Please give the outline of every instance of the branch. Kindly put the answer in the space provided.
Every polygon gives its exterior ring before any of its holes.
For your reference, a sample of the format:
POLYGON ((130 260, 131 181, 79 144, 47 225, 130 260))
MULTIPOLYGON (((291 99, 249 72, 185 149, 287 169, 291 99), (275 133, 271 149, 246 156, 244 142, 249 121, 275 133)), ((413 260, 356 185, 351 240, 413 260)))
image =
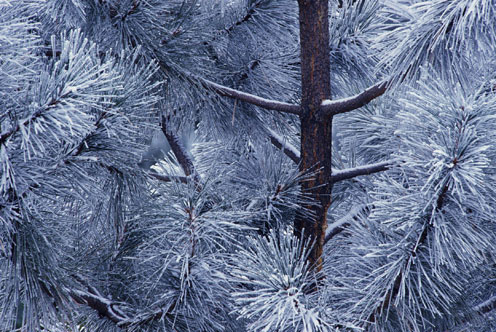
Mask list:
MULTIPOLYGON (((73 157, 77 156, 82 153, 85 147, 87 147, 87 142, 92 135, 95 135, 98 130, 103 123, 104 120, 110 116, 110 113, 106 111, 102 111, 98 117, 93 125, 94 129, 85 136, 71 151, 67 156, 73 157)), ((63 163, 67 163, 67 159, 63 161, 65 162, 63 163)))
MULTIPOLYGON (((418 255, 421 248, 425 243, 428 235, 433 226, 434 212, 429 216, 429 220, 424 223, 421 233, 410 250, 410 252, 403 265, 403 267, 399 272, 380 304, 373 311, 366 322, 366 327, 375 322, 377 317, 387 310, 389 310, 390 304, 394 302, 401 290, 401 285, 405 276, 404 274, 408 267, 418 255)), ((445 198, 449 188, 448 184, 446 183, 437 198, 436 205, 433 211, 440 211, 443 207, 445 198)))
POLYGON ((366 204, 361 204, 363 205, 358 205, 354 207, 344 216, 335 222, 329 225, 326 232, 324 243, 325 245, 329 241, 335 236, 342 232, 346 228, 351 225, 351 221, 356 221, 358 216, 362 213, 370 211, 371 208, 372 207, 366 204))
POLYGON ((67 290, 76 303, 86 305, 97 312, 102 317, 106 318, 121 328, 126 328, 132 325, 136 326, 147 323, 157 319, 161 319, 162 317, 171 315, 177 304, 177 300, 171 300, 170 303, 162 308, 156 310, 149 313, 142 314, 132 318, 126 315, 119 307, 123 303, 115 302, 104 297, 92 287, 88 287, 89 292, 87 292, 76 290, 67 290))
POLYGON ((258 0, 253 4, 249 7, 247 13, 240 19, 230 26, 226 28, 225 29, 225 30, 228 34, 232 32, 235 28, 236 27, 250 20, 253 16, 253 15, 256 11, 261 5, 262 4, 262 0, 258 0))
POLYGON ((282 137, 274 131, 270 129, 268 129, 269 131, 269 135, 271 143, 275 146, 280 149, 292 160, 297 164, 299 164, 300 160, 300 153, 294 146, 290 144, 282 137))
POLYGON ((79 304, 84 304, 97 311, 99 315, 108 319, 114 323, 119 324, 128 319, 128 316, 122 315, 122 311, 116 308, 117 304, 103 297, 98 294, 94 294, 77 290, 68 290, 68 292, 75 302, 79 304))
POLYGON ((177 135, 169 130, 167 127, 167 120, 165 116, 162 116, 161 127, 162 131, 167 139, 172 151, 183 170, 186 176, 192 176, 196 184, 200 184, 201 180, 199 175, 196 171, 192 160, 185 149, 182 145, 177 135))
MULTIPOLYGON (((84 150, 87 141, 99 128, 103 120, 109 116, 108 112, 104 111, 98 117, 93 125, 94 129, 89 133, 76 145, 67 153, 61 161, 50 168, 53 172, 59 167, 70 163, 70 158, 79 157, 84 150)), ((46 111, 57 104, 59 102, 53 99, 48 103, 48 107, 35 112, 31 117, 23 121, 21 125, 26 126, 36 119, 42 116, 42 112, 46 111)), ((8 140, 10 136, 14 135, 20 128, 19 122, 16 126, 0 135, 0 145, 4 144, 8 140)), ((87 157, 86 161, 92 161, 112 172, 115 171, 122 174, 118 169, 112 166, 99 162, 97 157, 87 157)), ((18 198, 26 199, 28 192, 41 187, 40 183, 34 183, 29 185, 25 191, 18 196, 18 198)), ((7 204, 0 204, 0 211, 7 206, 7 204)), ((83 158, 79 158, 79 160, 86 160, 83 158)), ((6 201, 12 203, 10 199, 6 201)))
POLYGON ((274 100, 264 98, 227 87, 218 84, 205 79, 201 79, 201 84, 205 87, 215 92, 220 95, 243 101, 252 104, 269 110, 273 110, 281 112, 299 115, 300 113, 300 105, 291 104, 274 100))
POLYGON ((150 171, 146 173, 148 174, 148 175, 158 180, 165 182, 180 182, 186 184, 188 183, 188 179, 190 178, 183 176, 174 176, 162 175, 158 173, 151 171, 150 171))
MULTIPOLYGON (((9 138, 20 130, 22 126, 26 126, 30 124, 37 119, 44 115, 44 113, 57 105, 60 101, 56 99, 51 99, 44 107, 37 110, 29 117, 22 121, 18 122, 15 126, 8 130, 0 134, 0 145, 3 145, 9 138)), ((60 99, 65 97, 70 93, 67 93, 59 97, 60 99)))
POLYGON ((496 309, 496 296, 492 296, 491 298, 474 307, 474 311, 480 314, 484 314, 488 313, 493 310, 496 309))
POLYGON ((176 300, 172 300, 168 305, 149 313, 142 314, 134 318, 130 319, 126 319, 116 324, 121 328, 126 328, 130 326, 137 326, 154 321, 154 320, 161 319, 165 316, 170 316, 171 320, 175 318, 172 316, 172 312, 173 312, 177 304, 176 300))
POLYGON ((381 172, 387 170, 391 168, 397 164, 397 160, 390 160, 382 162, 366 165, 360 166, 352 168, 340 170, 333 170, 331 177, 331 183, 334 183, 352 178, 363 175, 369 175, 374 173, 381 172))
POLYGON ((389 82, 387 81, 383 81, 368 88, 362 92, 356 95, 349 97, 341 99, 333 100, 323 100, 321 104, 321 111, 324 115, 328 116, 332 116, 338 114, 348 112, 359 108, 367 104, 374 99, 380 96, 386 92, 389 82))

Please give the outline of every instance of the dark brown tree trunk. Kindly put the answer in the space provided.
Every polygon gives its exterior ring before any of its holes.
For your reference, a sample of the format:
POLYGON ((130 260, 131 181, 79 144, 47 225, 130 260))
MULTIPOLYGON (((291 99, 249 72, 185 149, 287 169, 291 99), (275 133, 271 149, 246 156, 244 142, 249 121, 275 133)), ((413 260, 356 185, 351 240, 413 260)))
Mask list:
POLYGON ((327 212, 331 202, 331 156, 332 116, 323 116, 320 107, 322 100, 331 98, 330 74, 329 39, 328 0, 298 0, 299 9, 301 58, 302 97, 300 118, 301 128, 301 154, 300 171, 313 171, 314 175, 310 181, 301 181, 302 197, 312 197, 316 204, 306 204, 295 220, 295 234, 300 237, 303 232, 305 239, 311 239, 314 243, 309 259, 318 272, 322 267, 322 255, 327 225, 327 212))

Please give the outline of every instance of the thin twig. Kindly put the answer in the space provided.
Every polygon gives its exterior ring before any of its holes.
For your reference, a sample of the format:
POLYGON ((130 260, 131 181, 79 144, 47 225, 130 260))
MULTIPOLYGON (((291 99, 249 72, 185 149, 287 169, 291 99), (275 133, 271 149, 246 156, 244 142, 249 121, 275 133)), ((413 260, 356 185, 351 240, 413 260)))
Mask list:
POLYGON ((496 296, 492 296, 492 297, 485 301, 474 307, 474 311, 480 314, 484 314, 488 313, 493 310, 496 309, 496 296))

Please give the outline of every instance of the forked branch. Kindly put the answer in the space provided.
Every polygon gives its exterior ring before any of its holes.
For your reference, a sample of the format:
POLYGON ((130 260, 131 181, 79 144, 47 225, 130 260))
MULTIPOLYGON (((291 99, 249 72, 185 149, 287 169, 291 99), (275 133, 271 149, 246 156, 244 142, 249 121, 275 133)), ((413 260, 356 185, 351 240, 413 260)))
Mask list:
POLYGON ((252 104, 268 110, 273 110, 281 112, 299 115, 300 113, 300 106, 298 105, 287 103, 269 99, 264 98, 248 93, 244 92, 221 85, 202 78, 201 82, 203 86, 212 91, 213 91, 222 96, 228 97, 252 104))

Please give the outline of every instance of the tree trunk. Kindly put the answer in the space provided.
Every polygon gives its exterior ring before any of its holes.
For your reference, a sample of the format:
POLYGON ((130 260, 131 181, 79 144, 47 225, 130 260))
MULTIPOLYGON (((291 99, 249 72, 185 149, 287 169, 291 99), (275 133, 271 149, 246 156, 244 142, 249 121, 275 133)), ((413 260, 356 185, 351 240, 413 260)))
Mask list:
POLYGON ((332 152, 331 146, 332 126, 332 116, 323 116, 320 110, 322 100, 331 98, 330 73, 329 37, 328 0, 298 0, 299 8, 302 94, 300 120, 301 126, 301 154, 300 171, 308 172, 310 169, 314 174, 311 179, 301 182, 301 194, 303 198, 310 197, 314 200, 315 204, 305 204, 297 216, 295 222, 295 234, 300 237, 303 232, 304 239, 311 239, 314 244, 309 259, 316 271, 320 271, 322 267, 322 255, 327 225, 327 212, 331 202, 331 193, 332 185, 330 181, 332 152))

